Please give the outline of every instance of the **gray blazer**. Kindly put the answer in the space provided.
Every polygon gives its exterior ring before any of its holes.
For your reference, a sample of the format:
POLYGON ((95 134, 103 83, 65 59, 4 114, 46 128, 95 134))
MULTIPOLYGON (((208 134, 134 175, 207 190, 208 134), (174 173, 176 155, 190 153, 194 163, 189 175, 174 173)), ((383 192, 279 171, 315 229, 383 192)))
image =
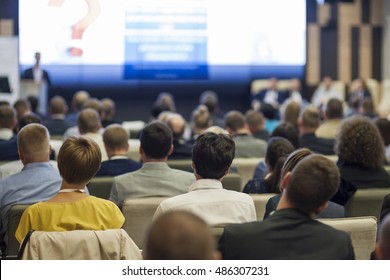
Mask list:
POLYGON ((180 170, 172 169, 164 162, 149 162, 143 164, 143 167, 139 170, 114 177, 113 183, 110 196, 110 200, 117 204, 121 208, 125 199, 129 198, 150 197, 155 196, 170 197, 189 192, 188 189, 195 180, 194 174, 180 170))
POLYGON ((235 141, 235 146, 236 150, 235 155, 236 158, 254 158, 252 157, 260 158, 265 156, 266 149, 267 147, 267 143, 263 140, 254 138, 252 135, 238 135, 233 137, 234 143, 235 141))

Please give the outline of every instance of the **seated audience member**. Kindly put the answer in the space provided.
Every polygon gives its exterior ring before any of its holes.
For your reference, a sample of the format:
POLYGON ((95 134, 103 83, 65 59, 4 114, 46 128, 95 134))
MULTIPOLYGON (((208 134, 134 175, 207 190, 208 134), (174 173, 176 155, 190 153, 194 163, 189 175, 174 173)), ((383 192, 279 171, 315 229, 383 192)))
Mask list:
POLYGON ((171 211, 161 216, 154 221, 148 233, 143 251, 144 259, 149 260, 216 260, 220 259, 220 254, 215 248, 215 240, 209 227, 204 220, 189 212, 181 211, 171 211))
POLYGON ((47 116, 43 114, 38 111, 38 109, 39 101, 37 97, 31 95, 27 97, 27 99, 30 104, 32 113, 33 113, 38 116, 41 120, 44 120, 46 117, 47 116))
POLYGON ((174 145, 173 151, 169 156, 169 160, 178 159, 191 159, 192 144, 188 143, 183 137, 186 127, 186 122, 180 114, 172 113, 167 116, 166 123, 172 131, 173 135, 173 147, 174 145))
POLYGON ((14 103, 14 107, 18 121, 24 116, 33 114, 33 112, 31 110, 31 106, 28 100, 23 99, 19 99, 14 103))
MULTIPOLYGON (((282 163, 281 170, 278 172, 279 178, 283 178, 287 173, 292 171, 299 161, 300 161, 304 158, 309 156, 313 154, 310 150, 306 149, 299 149, 288 156, 282 163)), ((317 218, 341 218, 345 217, 345 211, 344 207, 338 204, 331 201, 328 201, 327 207, 323 211, 318 214, 317 218)), ((265 220, 268 216, 272 214, 277 208, 280 201, 282 195, 280 194, 270 198, 266 206, 266 211, 264 217, 265 220)), ((331 199, 336 195, 338 191, 331 199)), ((279 181, 278 184, 279 187, 279 181)))
POLYGON ((17 121, 16 120, 16 114, 13 108, 7 105, 1 105, 0 108, 0 160, 2 161, 17 160, 19 157, 17 151, 17 138, 14 133, 14 130, 16 126, 17 121))
POLYGON ((315 134, 315 132, 320 125, 320 113, 318 109, 313 106, 310 106, 304 110, 303 114, 299 120, 298 125, 300 133, 299 143, 301 148, 307 148, 311 150, 316 153, 327 155, 331 155, 335 154, 334 149, 334 139, 318 138, 315 134))
POLYGON ((110 200, 114 202, 121 208, 125 199, 130 198, 159 196, 170 197, 188 192, 189 186, 196 180, 192 173, 170 168, 167 164, 168 156, 173 152, 173 145, 172 132, 167 125, 160 122, 153 122, 143 128, 140 135, 140 152, 143 165, 139 170, 118 176, 114 177, 113 183, 110 196, 110 200))
POLYGON ((49 118, 45 120, 43 124, 48 128, 50 135, 63 135, 68 128, 72 126, 65 120, 65 116, 68 110, 68 108, 65 99, 62 97, 57 95, 51 98, 49 106, 49 113, 50 117, 49 118))
POLYGON ((342 102, 344 98, 343 97, 342 93, 338 91, 334 88, 332 83, 333 83, 332 79, 328 76, 325 76, 322 81, 321 85, 316 89, 312 97, 311 102, 314 106, 320 109, 321 111, 326 107, 328 100, 332 99, 336 99, 342 102))
POLYGON ((163 114, 161 113, 171 113, 170 110, 169 106, 166 104, 153 104, 151 111, 150 120, 150 121, 154 121, 157 120, 161 121, 159 117, 163 114))
POLYGON ((235 146, 234 142, 230 136, 222 134, 215 134, 210 132, 200 135, 196 140, 193 148, 192 163, 196 180, 189 188, 189 192, 166 199, 158 207, 154 215, 154 219, 169 211, 182 210, 188 211, 202 218, 211 226, 219 226, 234 223, 239 223, 257 220, 253 199, 246 194, 234 191, 223 189, 221 181, 228 173, 230 167, 235 155, 235 146))
POLYGON ((268 132, 265 128, 265 119, 261 112, 250 110, 246 112, 246 122, 248 126, 250 132, 255 138, 260 139, 266 141, 268 141, 269 137, 269 133, 268 132))
POLYGON ((244 115, 240 112, 236 111, 231 111, 226 114, 225 120, 225 124, 226 128, 231 136, 232 136, 235 143, 236 151, 236 158, 264 157, 267 145, 265 141, 255 138, 250 134, 246 124, 244 115))
POLYGON ((252 95, 251 96, 252 100, 251 101, 252 108, 256 110, 259 107, 264 103, 271 104, 274 108, 278 109, 280 105, 284 103, 284 101, 288 98, 287 94, 283 92, 278 90, 277 86, 277 82, 278 82, 276 78, 271 78, 269 81, 269 85, 267 89, 262 89, 258 94, 252 95))
POLYGON ((289 123, 285 122, 282 122, 277 126, 271 134, 271 137, 281 137, 285 138, 290 141, 290 142, 294 147, 295 149, 299 148, 299 133, 297 128, 289 123))
MULTIPOLYGON (((246 193, 280 193, 278 183, 279 183, 280 171, 285 158, 294 151, 294 147, 287 139, 280 137, 274 137, 269 140, 265 157, 265 161, 267 168, 267 174, 262 177, 256 177, 249 181, 245 186, 243 192, 246 193)), ((262 162, 255 169, 261 169, 262 162)))
POLYGON ((107 200, 91 196, 85 193, 85 186, 96 173, 100 167, 101 155, 99 146, 92 140, 85 137, 70 137, 65 141, 60 150, 58 157, 58 166, 62 179, 61 188, 57 194, 46 202, 40 202, 27 208, 23 214, 15 234, 16 239, 21 243, 26 234, 32 229, 40 231, 59 231, 82 230, 98 230, 117 229, 121 228, 124 222, 124 217, 117 206, 113 203, 107 200))
POLYGON ((41 120, 38 116, 33 114, 29 114, 21 117, 18 122, 17 129, 19 131, 24 127, 29 124, 36 123, 41 124, 41 120))
POLYGON ((129 133, 121 126, 117 124, 113 124, 108 126, 103 134, 103 140, 104 144, 109 160, 102 162, 100 169, 95 176, 116 176, 120 175, 140 169, 143 165, 141 163, 128 158, 127 154, 129 149, 129 145, 128 141, 129 137, 129 133))
MULTIPOLYGON (((7 234, 8 224, 8 212, 11 206, 15 204, 30 204, 46 200, 52 197, 59 191, 61 183, 61 178, 58 170, 49 163, 50 147, 49 138, 49 134, 46 128, 39 124, 31 124, 24 127, 18 134, 18 149, 21 160, 24 166, 20 172, 10 176, 0 181, 0 197, 1 225, 1 233, 7 234)), ((5 235, 5 243, 9 236, 5 235)))
POLYGON ((384 118, 380 118, 375 121, 375 124, 379 130, 385 146, 385 157, 388 159, 390 159, 390 122, 389 120, 384 118))
POLYGON ((298 121, 300 114, 301 109, 301 105, 298 103, 294 101, 287 103, 282 114, 283 116, 283 122, 288 123, 297 128, 298 128, 298 121))
POLYGON ((375 119, 379 116, 378 115, 375 110, 373 101, 370 99, 365 98, 362 103, 361 108, 361 114, 366 117, 371 119, 375 119))
POLYGON ((390 215, 387 215, 382 221, 380 226, 375 250, 375 255, 376 259, 381 260, 390 260, 390 215))
POLYGON ((166 106, 168 107, 170 112, 176 112, 176 108, 174 96, 170 93, 166 92, 161 92, 157 97, 155 103, 155 105, 161 105, 166 106))
POLYGON ((345 179, 350 181, 356 184, 358 188, 390 188, 390 176, 383 167, 385 160, 385 153, 383 141, 376 126, 367 119, 359 116, 356 116, 345 119, 341 125, 340 132, 336 139, 335 149, 339 159, 337 164, 340 170, 341 176, 345 179))
POLYGON ((108 156, 104 146, 103 139, 102 135, 99 132, 101 127, 101 123, 100 118, 96 110, 92 109, 83 109, 80 113, 78 117, 78 129, 81 135, 89 138, 95 141, 98 145, 101 151, 102 157, 102 161, 108 160, 108 156))
POLYGON ((290 88, 287 92, 287 99, 284 101, 283 106, 284 104, 288 104, 291 102, 295 102, 299 104, 301 107, 301 105, 305 105, 306 101, 302 98, 302 89, 300 80, 296 78, 292 78, 290 82, 290 88))
POLYGON ((265 129, 269 132, 267 133, 272 133, 279 123, 279 114, 278 110, 272 107, 272 105, 265 103, 263 103, 260 108, 260 111, 264 116, 266 120, 265 121, 265 129))
POLYGON ((372 99, 372 96, 364 80, 362 79, 358 79, 354 81, 351 86, 352 87, 351 91, 349 95, 349 102, 347 102, 351 105, 354 100, 358 100, 359 104, 362 104, 365 98, 366 99, 372 99))
POLYGON ((115 124, 120 124, 121 122, 115 119, 116 108, 115 103, 112 99, 108 98, 105 98, 101 100, 101 102, 104 114, 104 119, 102 119, 102 125, 105 129, 108 125, 115 124))
POLYGON ((209 112, 206 106, 204 105, 199 105, 192 113, 192 119, 191 123, 192 133, 192 139, 194 140, 208 128, 212 125, 212 120, 209 112))
POLYGON ((385 196, 383 201, 380 217, 380 221, 382 221, 386 215, 390 214, 390 194, 386 195, 388 196, 385 196))
POLYGON ((74 126, 77 126, 77 120, 79 113, 82 109, 83 108, 83 104, 90 98, 90 94, 86 91, 78 91, 73 95, 72 100, 72 112, 67 115, 65 119, 68 123, 74 126))
POLYGON ((309 260, 316 259, 320 260, 337 259, 354 259, 354 252, 349 234, 331 227, 313 219, 317 215, 326 208, 328 201, 337 190, 339 183, 339 173, 337 167, 333 162, 321 155, 310 155, 300 161, 291 171, 287 172, 281 180, 282 195, 276 211, 265 221, 226 226, 223 234, 219 242, 219 248, 223 259, 247 259, 258 260, 265 259, 269 260, 276 259, 300 259, 309 260))
POLYGON ((218 96, 215 92, 208 90, 207 90, 200 95, 199 102, 200 105, 205 105, 208 109, 209 112, 211 116, 212 122, 213 125, 221 127, 224 127, 224 114, 220 109, 218 96))
POLYGON ((334 139, 335 139, 339 131, 341 123, 343 119, 343 105, 341 101, 337 99, 330 99, 327 104, 325 112, 325 122, 319 126, 315 133, 317 137, 321 138, 334 139))

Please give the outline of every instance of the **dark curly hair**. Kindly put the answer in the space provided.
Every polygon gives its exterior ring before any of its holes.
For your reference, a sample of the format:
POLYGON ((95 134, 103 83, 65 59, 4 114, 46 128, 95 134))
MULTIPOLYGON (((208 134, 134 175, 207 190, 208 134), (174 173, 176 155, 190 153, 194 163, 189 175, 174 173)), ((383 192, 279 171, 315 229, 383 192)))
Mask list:
POLYGON ((384 143, 376 126, 372 123, 367 118, 359 116, 354 116, 343 121, 340 128, 340 131, 336 138, 335 146, 336 152, 340 160, 344 161, 347 164, 357 165, 364 168, 370 168, 375 169, 380 167, 384 164, 385 156, 384 143))

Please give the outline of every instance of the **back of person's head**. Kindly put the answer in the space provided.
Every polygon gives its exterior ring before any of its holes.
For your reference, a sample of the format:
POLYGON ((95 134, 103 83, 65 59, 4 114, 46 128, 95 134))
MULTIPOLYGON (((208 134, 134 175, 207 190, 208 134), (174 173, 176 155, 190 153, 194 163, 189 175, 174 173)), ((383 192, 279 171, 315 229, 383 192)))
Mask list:
POLYGON ((209 260, 218 258, 215 248, 215 240, 206 222, 197 216, 191 213, 183 211, 170 211, 157 218, 153 223, 146 238, 145 247, 143 251, 144 258, 147 260, 209 260))
POLYGON ((103 134, 103 141, 106 146, 113 150, 117 150, 128 149, 128 146, 129 132, 122 127, 121 125, 117 124, 113 124, 108 126, 107 126, 103 134))
POLYGON ((193 146, 192 155, 193 166, 197 175, 204 179, 222 179, 227 173, 235 156, 235 144, 233 140, 230 136, 223 134, 216 134, 211 132, 207 132, 200 135, 196 140, 193 146))
POLYGON ((16 111, 18 119, 20 119, 23 115, 27 113, 31 110, 31 106, 28 100, 24 99, 19 99, 14 103, 14 107, 16 111))
POLYGON ((336 138, 335 145, 335 150, 340 160, 341 160, 348 164, 351 164, 366 168, 374 169, 379 168, 383 165, 385 158, 385 154, 384 143, 376 126, 371 121, 364 117, 358 116, 353 116, 343 121, 341 125, 340 130, 336 138))
POLYGON ((213 91, 207 90, 200 95, 199 102, 201 105, 205 105, 208 109, 211 115, 217 111, 218 107, 218 103, 219 103, 217 94, 213 91))
POLYGON ((373 101, 372 102, 371 98, 365 98, 362 103, 362 113, 365 114, 375 114, 375 109, 373 101))
POLYGON ((60 149, 57 160, 58 164, 58 168, 61 176, 68 184, 86 184, 97 172, 100 168, 101 160, 101 152, 97 143, 93 140, 87 137, 73 137, 73 136, 66 139, 60 149))
POLYGON ((376 247, 375 252, 376 259, 381 260, 390 260, 390 214, 388 214, 382 221, 379 230, 376 247))
POLYGON ((156 99, 156 104, 163 104, 167 106, 171 112, 175 112, 176 110, 175 101, 174 97, 171 93, 165 92, 161 92, 156 99))
POLYGON ((151 111, 151 118, 154 120, 158 119, 160 114, 164 112, 171 112, 168 104, 161 104, 155 103, 152 108, 151 111))
POLYGON ((296 150, 289 155, 284 162, 284 163, 281 170, 281 178, 283 178, 287 173, 292 171, 293 169, 297 164, 300 161, 304 158, 308 156, 313 154, 314 153, 310 150, 306 148, 302 148, 297 150, 296 150))
POLYGON ((173 140, 172 132, 170 128, 165 124, 159 121, 155 121, 145 126, 142 130, 140 134, 140 145, 142 149, 146 156, 150 158, 159 159, 163 159, 167 157, 171 151, 173 140))
POLYGON ((222 134, 229 135, 229 132, 223 128, 222 128, 218 126, 212 126, 208 128, 204 131, 204 133, 209 132, 211 132, 217 134, 222 134))
POLYGON ((341 101, 337 99, 333 98, 332 97, 327 103, 325 112, 327 119, 339 119, 343 118, 343 105, 341 101))
POLYGON ((39 101, 37 97, 35 96, 28 96, 27 99, 30 104, 31 108, 31 111, 35 113, 37 112, 38 104, 39 106, 39 101))
POLYGON ((290 142, 290 141, 285 138, 281 137, 273 137, 269 139, 266 152, 265 159, 271 173, 274 169, 278 161, 281 157, 285 157, 291 153, 295 150, 293 145, 290 142))
POLYGON ((0 128, 7 128, 12 130, 15 127, 16 123, 16 114, 14 109, 8 105, 1 105, 0 108, 0 128))
POLYGON ((96 98, 90 98, 84 102, 82 108, 83 109, 93 109, 97 111, 100 117, 102 117, 103 114, 104 116, 103 106, 101 101, 96 98))
POLYGON ((278 125, 274 130, 271 135, 271 137, 281 137, 285 138, 290 141, 290 142, 294 147, 295 149, 299 148, 299 133, 296 127, 289 123, 283 122, 278 125))
POLYGON ((78 91, 73 95, 72 102, 72 107, 74 111, 79 111, 83 108, 83 104, 90 98, 90 94, 86 91, 81 90, 83 91, 78 91))
POLYGON ((202 131, 210 127, 212 122, 210 114, 206 106, 202 105, 199 105, 192 113, 192 121, 193 129, 196 131, 202 131))
POLYGON ((340 177, 339 170, 335 163, 321 155, 313 154, 304 158, 298 162, 291 172, 286 186, 284 190, 286 197, 293 207, 310 214, 317 214, 318 212, 337 191, 340 183, 340 177))
POLYGON ((105 118, 109 120, 111 120, 114 118, 115 114, 115 103, 112 99, 108 98, 105 98, 101 100, 102 108, 105 114, 105 118))
POLYGON ((271 120, 276 120, 278 115, 278 110, 275 108, 270 104, 266 103, 262 103, 260 109, 261 113, 263 114, 266 119, 271 120))
POLYGON ((49 161, 50 150, 50 137, 47 128, 40 124, 33 123, 25 126, 19 131, 17 140, 18 148, 21 159, 24 163, 49 161))
POLYGON ((41 118, 34 114, 28 114, 21 117, 18 122, 18 128, 19 130, 26 126, 26 125, 35 123, 36 124, 40 124, 41 122, 41 118))
POLYGON ((166 123, 168 126, 172 131, 173 135, 173 139, 177 140, 181 139, 185 131, 186 122, 184 118, 179 114, 175 113, 172 113, 167 116, 166 123))
POLYGON ((312 106, 309 106, 309 107, 305 109, 302 115, 302 126, 305 128, 311 129, 315 129, 319 127, 320 125, 321 120, 321 116, 319 111, 316 107, 312 106))
POLYGON ((97 111, 93 109, 83 109, 80 113, 78 117, 78 126, 80 133, 80 134, 93 133, 97 133, 101 126, 101 123, 100 118, 97 111))
POLYGON ((283 121, 292 124, 293 126, 297 126, 298 120, 300 113, 301 107, 299 103, 292 101, 286 107, 283 116, 283 121))
POLYGON ((242 113, 238 111, 232 110, 233 111, 229 111, 225 117, 225 127, 235 132, 241 129, 245 128, 246 123, 245 118, 245 117, 242 113))
POLYGON ((380 133, 384 142, 385 147, 386 146, 390 145, 390 122, 388 119, 382 118, 380 118, 375 121, 375 124, 379 130, 380 133))
POLYGON ((265 121, 264 116, 260 112, 253 110, 248 110, 246 113, 246 122, 251 133, 254 133, 263 129, 264 129, 265 125, 265 121))
POLYGON ((57 95, 53 97, 50 100, 49 108, 50 114, 54 115, 57 114, 66 114, 68 109, 65 99, 61 96, 57 95))

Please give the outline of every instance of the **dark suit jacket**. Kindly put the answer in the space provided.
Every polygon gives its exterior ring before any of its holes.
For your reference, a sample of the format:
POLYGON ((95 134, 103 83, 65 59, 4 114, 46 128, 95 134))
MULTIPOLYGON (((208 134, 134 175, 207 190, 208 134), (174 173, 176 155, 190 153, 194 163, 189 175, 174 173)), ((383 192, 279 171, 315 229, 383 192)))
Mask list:
POLYGON ((72 125, 65 120, 59 119, 48 119, 42 123, 46 126, 51 136, 52 135, 63 135, 68 128, 72 126, 72 125))
POLYGON ((142 163, 129 159, 115 159, 113 160, 104 161, 101 163, 101 167, 100 169, 95 176, 97 177, 108 176, 118 176, 127 173, 135 171, 141 168, 142 167, 142 163))
POLYGON ((15 136, 9 140, 5 141, 4 140, 0 141, 0 160, 3 161, 8 161, 19 160, 18 150, 17 141, 17 136, 15 136))
POLYGON ((174 140, 173 142, 174 148, 172 153, 169 157, 169 160, 192 159, 192 144, 187 142, 183 140, 174 140))
POLYGON ((333 155, 335 154, 334 149, 334 139, 328 139, 320 138, 316 137, 315 133, 307 133, 302 135, 301 135, 299 140, 301 149, 302 148, 307 148, 313 151, 314 152, 325 155, 333 155))
MULTIPOLYGON (((33 79, 33 68, 29 68, 25 70, 22 76, 25 79, 33 79)), ((51 88, 51 80, 50 80, 48 72, 44 70, 42 70, 42 79, 46 81, 48 88, 51 88)))
MULTIPOLYGON (((316 218, 344 218, 345 216, 345 211, 344 207, 340 205, 330 201, 328 201, 328 207, 317 216, 316 218)), ((281 198, 281 194, 278 194, 271 198, 270 198, 266 206, 266 211, 264 216, 264 220, 268 218, 273 211, 275 211, 281 198)))
POLYGON ((390 194, 387 194, 389 195, 385 196, 383 203, 380 217, 380 221, 382 221, 386 215, 390 214, 390 194))
POLYGON ((283 209, 277 211, 265 221, 230 225, 226 226, 224 232, 219 241, 219 250, 221 251, 223 259, 244 259, 259 260, 264 259, 268 260, 277 259, 300 259, 307 260, 353 259, 355 258, 350 236, 345 232, 337 230, 316 220, 310 218, 307 214, 295 209, 283 209))
MULTIPOLYGON (((268 89, 262 89, 259 94, 255 95, 252 95, 252 99, 251 101, 255 100, 259 100, 260 102, 264 102, 264 97, 265 99, 266 93, 270 90, 268 89)), ((278 94, 277 101, 279 105, 283 104, 284 102, 289 96, 286 92, 281 91, 277 91, 278 94)))

